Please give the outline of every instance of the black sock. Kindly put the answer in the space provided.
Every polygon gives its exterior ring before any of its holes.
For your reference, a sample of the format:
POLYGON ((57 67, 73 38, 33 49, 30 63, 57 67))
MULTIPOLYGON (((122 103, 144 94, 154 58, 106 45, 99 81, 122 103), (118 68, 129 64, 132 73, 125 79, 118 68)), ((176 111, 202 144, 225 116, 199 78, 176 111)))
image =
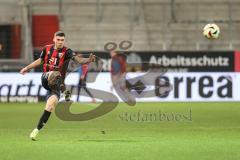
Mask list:
POLYGON ((43 129, 43 127, 47 122, 51 114, 52 113, 46 110, 45 109, 38 123, 37 128, 39 131, 42 127, 43 129))

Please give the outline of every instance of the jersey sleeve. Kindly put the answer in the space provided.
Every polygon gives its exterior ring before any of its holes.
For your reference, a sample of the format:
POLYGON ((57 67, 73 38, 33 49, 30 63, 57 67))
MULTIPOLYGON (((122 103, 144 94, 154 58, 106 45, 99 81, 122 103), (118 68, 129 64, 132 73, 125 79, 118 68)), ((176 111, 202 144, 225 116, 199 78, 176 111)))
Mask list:
POLYGON ((69 60, 74 58, 75 55, 76 57, 76 53, 70 49, 69 48, 66 52, 65 60, 69 60))
POLYGON ((46 48, 44 47, 45 48, 41 51, 40 58, 43 60, 46 54, 46 48))

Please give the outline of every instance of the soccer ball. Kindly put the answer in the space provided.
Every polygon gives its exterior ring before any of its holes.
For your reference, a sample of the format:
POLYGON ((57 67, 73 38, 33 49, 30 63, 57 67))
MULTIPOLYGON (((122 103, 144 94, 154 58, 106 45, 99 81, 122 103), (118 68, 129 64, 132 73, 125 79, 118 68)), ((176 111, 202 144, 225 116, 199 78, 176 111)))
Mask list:
POLYGON ((207 24, 203 29, 203 34, 206 38, 211 39, 217 39, 219 36, 220 32, 220 28, 215 24, 207 24))

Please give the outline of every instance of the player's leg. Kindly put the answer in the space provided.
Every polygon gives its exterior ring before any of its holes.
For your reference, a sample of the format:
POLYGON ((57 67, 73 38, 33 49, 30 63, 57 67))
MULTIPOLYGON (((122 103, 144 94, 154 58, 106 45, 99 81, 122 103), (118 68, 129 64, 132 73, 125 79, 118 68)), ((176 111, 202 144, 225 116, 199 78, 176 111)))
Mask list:
POLYGON ((38 124, 37 129, 39 129, 39 130, 43 128, 43 127, 47 122, 51 114, 51 113, 56 106, 58 102, 58 97, 55 95, 51 95, 48 99, 46 104, 45 109, 40 119, 38 124))
POLYGON ((86 74, 84 80, 83 78, 81 82, 81 86, 92 99, 92 102, 95 103, 96 101, 94 97, 91 92, 87 89, 86 84, 87 79, 87 75, 86 74))
MULTIPOLYGON (((48 73, 44 73, 41 78, 42 84, 42 85, 47 91, 47 95, 46 99, 47 101, 44 112, 43 113, 39 120, 37 127, 34 129, 30 135, 30 138, 33 140, 35 140, 38 133, 46 123, 48 120, 51 114, 52 109, 56 106, 57 103, 60 96, 60 91, 58 86, 53 88, 50 88, 49 83, 49 77, 51 73, 49 71, 48 73)), ((51 78, 52 82, 50 83, 54 83, 54 80, 52 79, 51 78)), ((57 81, 55 78, 55 83, 57 81)), ((54 84, 51 85, 54 86, 54 84)), ((52 77, 54 78, 56 77, 52 77)))
POLYGON ((37 127, 34 129, 30 135, 30 137, 32 140, 36 140, 36 137, 39 132, 44 126, 47 122, 51 114, 51 113, 56 106, 58 102, 58 96, 54 94, 50 96, 47 101, 44 112, 43 113, 39 120, 37 127))
POLYGON ((92 94, 87 88, 85 85, 83 88, 86 92, 92 99, 92 102, 95 103, 96 101, 92 94))
POLYGON ((79 102, 80 95, 82 86, 82 79, 79 79, 78 87, 77 96, 77 102, 79 102))
POLYGON ((64 82, 64 79, 62 77, 60 72, 58 71, 52 71, 45 74, 43 75, 46 75, 42 77, 42 84, 44 87, 46 89, 54 93, 58 96, 60 97, 60 92, 63 93, 66 101, 70 101, 71 96, 71 92, 70 91, 66 89, 64 82))

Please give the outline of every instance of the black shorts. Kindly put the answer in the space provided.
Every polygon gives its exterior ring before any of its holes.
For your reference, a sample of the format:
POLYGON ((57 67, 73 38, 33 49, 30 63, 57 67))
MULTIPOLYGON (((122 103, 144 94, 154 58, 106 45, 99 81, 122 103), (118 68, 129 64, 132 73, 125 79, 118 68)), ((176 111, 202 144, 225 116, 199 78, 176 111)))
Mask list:
POLYGON ((60 99, 60 89, 58 90, 53 90, 49 87, 48 82, 48 78, 49 72, 45 73, 43 73, 41 78, 42 86, 47 90, 46 101, 50 96, 55 95, 59 98, 57 99, 60 99))

